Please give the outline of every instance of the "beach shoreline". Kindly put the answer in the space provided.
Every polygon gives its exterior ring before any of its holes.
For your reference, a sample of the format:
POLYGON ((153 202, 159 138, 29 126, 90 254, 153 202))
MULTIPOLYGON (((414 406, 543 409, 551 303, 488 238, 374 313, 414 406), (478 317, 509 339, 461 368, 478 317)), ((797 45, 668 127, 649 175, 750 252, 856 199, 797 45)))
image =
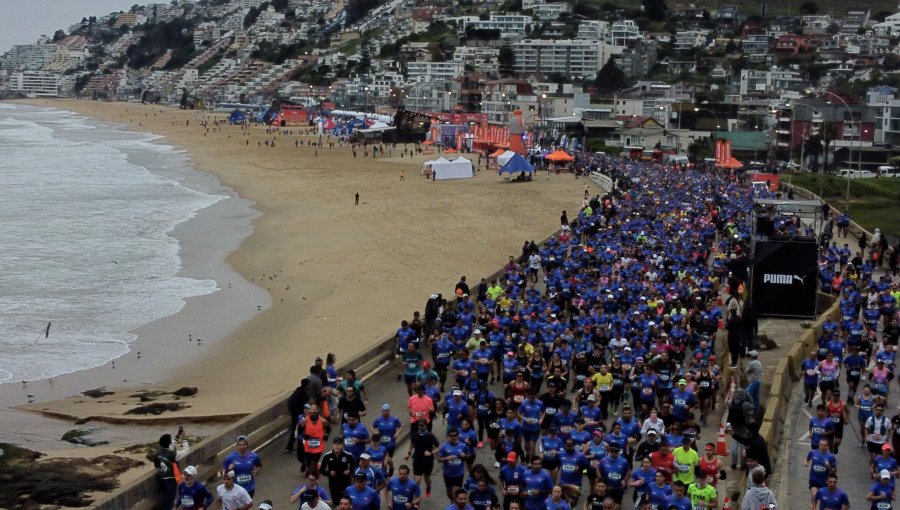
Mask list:
MULTIPOLYGON (((472 283, 501 267, 508 255, 519 255, 523 240, 540 239, 557 229, 560 210, 577 211, 585 182, 566 174, 514 185, 492 172, 480 171, 474 179, 433 183, 418 175, 422 162, 435 156, 367 158, 353 157, 348 147, 315 149, 302 145, 309 137, 277 135, 277 147, 267 147, 261 142, 273 139, 262 127, 223 126, 206 132, 199 124, 208 113, 129 103, 56 100, 26 102, 70 111, 129 129, 163 136, 163 141, 185 151, 195 171, 212 176, 260 213, 249 221, 252 231, 233 251, 214 251, 253 288, 240 290, 243 298, 255 288, 272 303, 259 303, 233 331, 217 330, 225 316, 233 318, 242 312, 217 306, 201 311, 192 298, 180 313, 185 317, 171 316, 171 331, 154 323, 141 328, 140 338, 152 331, 165 335, 212 338, 219 331, 225 336, 195 359, 151 348, 143 353, 141 368, 129 366, 121 384, 106 384, 116 394, 97 399, 82 397, 39 401, 19 408, 81 418, 129 419, 122 410, 136 401, 129 396, 141 388, 171 392, 183 386, 199 388, 197 395, 183 399, 191 407, 160 416, 171 423, 247 414, 292 391, 315 357, 332 351, 345 360, 377 343, 416 309, 421 309, 430 292, 449 292, 460 274, 466 274, 472 283), (352 206, 353 193, 361 192, 360 206, 352 206), (406 174, 405 182, 398 181, 401 168, 406 174)), ((77 393, 103 384, 92 384, 101 368, 56 379, 63 392, 77 393)), ((226 232, 179 232, 198 239, 196 252, 189 241, 181 245, 186 268, 191 257, 200 257, 204 235, 240 236, 233 227, 226 232)), ((203 211, 219 213, 230 221, 233 211, 203 211)), ((201 272, 190 276, 212 277, 201 272)))

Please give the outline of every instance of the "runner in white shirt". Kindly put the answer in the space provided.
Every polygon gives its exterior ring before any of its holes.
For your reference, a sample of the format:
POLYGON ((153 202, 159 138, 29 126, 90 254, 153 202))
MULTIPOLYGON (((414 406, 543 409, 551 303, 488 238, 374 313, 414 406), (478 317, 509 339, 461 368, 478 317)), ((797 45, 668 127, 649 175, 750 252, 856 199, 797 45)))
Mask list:
POLYGON ((216 490, 217 498, 217 510, 249 510, 252 505, 252 499, 247 491, 239 485, 235 485, 235 475, 234 471, 228 471, 224 476, 224 483, 218 486, 216 490))

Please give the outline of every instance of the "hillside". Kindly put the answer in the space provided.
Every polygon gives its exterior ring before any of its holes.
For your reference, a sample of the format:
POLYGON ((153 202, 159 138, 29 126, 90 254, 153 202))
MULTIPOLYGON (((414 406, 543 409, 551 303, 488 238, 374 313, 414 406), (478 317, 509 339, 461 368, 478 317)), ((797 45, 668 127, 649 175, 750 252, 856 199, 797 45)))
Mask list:
MULTIPOLYGON (((833 0, 816 0, 812 2, 818 6, 818 14, 841 16, 848 10, 857 9, 869 9, 873 17, 882 12, 890 14, 896 12, 897 2, 893 0, 874 0, 870 1, 854 0, 847 1, 833 0)), ((685 7, 691 4, 701 8, 713 11, 720 6, 733 4, 738 6, 743 15, 758 15, 760 11, 760 2, 756 0, 695 0, 691 1, 667 2, 670 9, 685 7)), ((776 1, 769 1, 766 8, 768 15, 798 15, 800 5, 804 4, 807 0, 791 0, 786 2, 776 1)), ((598 7, 614 5, 619 8, 626 9, 634 9, 636 1, 630 0, 567 0, 572 4, 586 4, 598 7)))

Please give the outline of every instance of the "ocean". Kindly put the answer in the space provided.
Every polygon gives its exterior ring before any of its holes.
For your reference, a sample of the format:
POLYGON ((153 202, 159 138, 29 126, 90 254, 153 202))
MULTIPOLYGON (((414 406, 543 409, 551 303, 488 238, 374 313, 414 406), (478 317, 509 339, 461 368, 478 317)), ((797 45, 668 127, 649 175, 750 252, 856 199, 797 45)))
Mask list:
POLYGON ((215 280, 190 278, 178 274, 182 268, 179 240, 170 235, 174 227, 226 197, 188 188, 179 181, 190 166, 185 155, 170 146, 153 142, 154 137, 91 121, 72 113, 53 109, 0 103, 0 286, 0 383, 38 380, 97 367, 128 353, 134 329, 182 310, 187 298, 213 293, 219 288, 215 280))

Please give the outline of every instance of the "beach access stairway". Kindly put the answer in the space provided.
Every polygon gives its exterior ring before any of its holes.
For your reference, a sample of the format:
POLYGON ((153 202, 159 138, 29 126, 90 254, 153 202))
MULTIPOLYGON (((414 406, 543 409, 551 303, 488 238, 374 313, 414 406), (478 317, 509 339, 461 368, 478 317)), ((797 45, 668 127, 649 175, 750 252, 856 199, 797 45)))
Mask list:
POLYGON ((231 43, 231 37, 226 37, 221 39, 220 39, 214 43, 200 54, 195 57, 184 66, 187 68, 199 68, 220 54, 227 50, 231 43))

